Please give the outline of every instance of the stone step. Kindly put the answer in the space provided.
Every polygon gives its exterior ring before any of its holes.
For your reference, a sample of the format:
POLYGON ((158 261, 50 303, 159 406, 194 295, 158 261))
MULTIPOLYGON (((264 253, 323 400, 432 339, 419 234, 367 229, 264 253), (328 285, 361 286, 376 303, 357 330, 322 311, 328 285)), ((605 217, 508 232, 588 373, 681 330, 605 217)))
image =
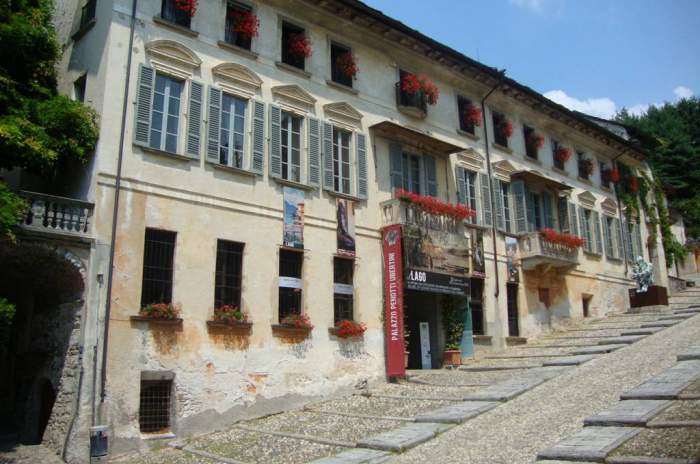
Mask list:
POLYGON ((538 453, 537 459, 555 459, 574 461, 584 461, 603 462, 608 454, 624 442, 641 432, 642 428, 624 427, 593 427, 584 428, 575 434, 561 441, 550 448, 538 453))
POLYGON ((656 327, 654 328, 634 329, 632 330, 622 331, 620 335, 623 336, 646 335, 651 335, 665 329, 662 327, 656 327))
POLYGON ((583 420, 585 426, 643 426, 655 416, 672 404, 672 401, 662 400, 628 400, 618 402, 611 407, 583 420))
POLYGON ((379 464, 387 462, 394 456, 389 452, 371 449, 356 448, 345 451, 336 455, 315 460, 308 464, 379 464))
POLYGON ((678 323, 680 321, 676 320, 668 320, 664 321, 661 321, 646 323, 640 325, 640 328, 654 328, 658 327, 665 328, 672 326, 678 323))
POLYGON ((591 360, 596 357, 592 355, 578 355, 576 356, 568 356, 546 361, 543 364, 543 366, 576 366, 582 364, 591 360))
POLYGON ((625 345, 634 343, 644 338, 644 335, 630 335, 626 336, 622 336, 601 341, 597 343, 600 345, 612 345, 621 344, 625 345))
POLYGON ((602 345, 585 347, 572 351, 572 355, 591 355, 608 353, 622 348, 625 346, 622 344, 610 344, 608 345, 602 345))
POLYGON ((682 353, 677 356, 677 361, 681 361, 700 360, 700 347, 695 348, 689 351, 682 353))
POLYGON ((459 424, 490 410, 501 404, 497 402, 471 401, 466 401, 455 404, 417 415, 415 420, 417 422, 445 423, 450 424, 459 424))
POLYGON ((414 447, 433 438, 450 427, 449 425, 434 423, 411 423, 390 431, 384 432, 369 438, 361 440, 357 443, 359 447, 374 449, 384 451, 401 452, 414 447))
POLYGON ((700 377, 700 360, 689 360, 680 362, 656 376, 643 383, 631 390, 621 395, 621 399, 672 399, 676 398, 678 394, 695 380, 700 377))

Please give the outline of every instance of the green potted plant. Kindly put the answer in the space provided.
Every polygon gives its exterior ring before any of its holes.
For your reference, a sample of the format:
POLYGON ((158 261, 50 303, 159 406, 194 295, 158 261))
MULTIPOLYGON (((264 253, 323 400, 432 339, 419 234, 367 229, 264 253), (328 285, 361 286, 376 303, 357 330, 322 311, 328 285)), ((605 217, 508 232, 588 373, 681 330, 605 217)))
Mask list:
POLYGON ((461 349, 460 344, 464 326, 462 318, 454 299, 447 296, 443 298, 443 324, 445 332, 446 345, 443 354, 443 367, 448 366, 455 366, 461 364, 461 349))

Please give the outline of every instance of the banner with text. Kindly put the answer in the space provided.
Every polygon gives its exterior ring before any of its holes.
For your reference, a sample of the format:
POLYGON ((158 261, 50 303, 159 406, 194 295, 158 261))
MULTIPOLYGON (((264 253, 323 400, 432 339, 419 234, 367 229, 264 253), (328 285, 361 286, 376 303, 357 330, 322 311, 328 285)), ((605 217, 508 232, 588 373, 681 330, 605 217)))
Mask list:
POLYGON ((385 329, 386 351, 386 372, 389 377, 405 377, 403 317, 403 280, 401 234, 401 225, 392 225, 383 229, 383 254, 385 297, 385 329))

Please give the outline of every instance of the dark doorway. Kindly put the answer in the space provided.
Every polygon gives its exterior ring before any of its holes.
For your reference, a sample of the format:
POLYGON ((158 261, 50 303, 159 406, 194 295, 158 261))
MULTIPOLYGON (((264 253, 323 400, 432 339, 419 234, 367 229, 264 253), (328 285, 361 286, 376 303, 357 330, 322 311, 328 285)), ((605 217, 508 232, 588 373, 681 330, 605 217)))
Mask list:
POLYGON ((40 381, 39 388, 39 416, 37 434, 35 443, 37 444, 41 443, 44 432, 48 424, 56 398, 56 393, 50 381, 44 378, 40 381))
MULTIPOLYGON (((422 369, 423 365, 421 341, 421 323, 428 323, 427 333, 429 341, 430 368, 440 368, 442 354, 440 349, 439 338, 441 330, 439 314, 440 310, 440 295, 431 293, 406 290, 404 296, 404 329, 407 340, 408 364, 408 369, 422 369)), ((426 332, 424 328, 424 337, 426 332)))
POLYGON ((509 336, 514 337, 519 337, 518 305, 517 301, 518 291, 518 285, 510 283, 507 286, 507 301, 508 323, 509 336))
POLYGON ((585 318, 589 317, 589 309, 591 298, 590 296, 584 295, 582 299, 583 315, 584 319, 585 318))

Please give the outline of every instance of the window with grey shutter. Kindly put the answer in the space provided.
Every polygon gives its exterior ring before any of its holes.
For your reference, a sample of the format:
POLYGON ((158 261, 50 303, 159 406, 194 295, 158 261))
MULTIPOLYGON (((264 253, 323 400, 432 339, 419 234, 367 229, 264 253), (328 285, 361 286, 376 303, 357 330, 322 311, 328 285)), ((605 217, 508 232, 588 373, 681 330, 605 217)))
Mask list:
POLYGON ((494 201, 496 228, 502 231, 506 231, 506 228, 504 214, 504 199, 500 180, 496 179, 492 180, 493 185, 494 201))
POLYGON ((593 251, 598 254, 602 255, 603 251, 603 247, 601 235, 599 213, 596 211, 591 211, 591 225, 593 229, 593 233, 595 244, 593 251))
POLYGON ((219 148, 220 126, 221 101, 222 95, 222 91, 210 86, 209 89, 208 120, 207 141, 207 161, 214 163, 219 163, 219 148))
POLYGON ((605 245, 605 253, 606 257, 611 258, 615 258, 614 252, 613 241, 613 232, 611 229, 613 219, 607 216, 603 215, 601 217, 601 226, 603 230, 603 234, 605 245))
POLYGON ((492 226, 493 222, 492 210, 491 205, 491 196, 490 187, 488 179, 488 175, 484 173, 480 173, 479 176, 482 204, 482 226, 492 226))
POLYGON ((263 102, 256 100, 252 100, 252 132, 251 155, 250 170, 259 175, 263 175, 264 157, 264 141, 265 119, 265 105, 263 102))
POLYGON ((624 259, 624 244, 620 222, 619 218, 612 218, 612 227, 611 234, 614 234, 615 240, 614 239, 615 245, 614 252, 616 258, 620 259, 624 259))
POLYGON ((549 192, 543 192, 542 196, 542 200, 544 216, 544 223, 546 228, 554 229, 554 216, 552 196, 549 192))
POLYGON ((581 237, 584 241, 584 250, 588 251, 592 251, 592 246, 589 227, 588 226, 585 209, 579 206, 578 210, 579 216, 579 227, 581 231, 581 237))
POLYGON ((436 161, 434 157, 429 155, 424 155, 423 158, 424 173, 425 183, 425 190, 426 194, 430 196, 437 197, 437 190, 436 167, 436 161))
POLYGON ((334 159, 333 154, 333 126, 328 123, 323 123, 323 158, 324 172, 323 179, 324 189, 334 191, 334 174, 333 163, 334 159))
POLYGON ((638 256, 640 256, 644 258, 644 248, 642 244, 641 229, 641 224, 637 224, 634 236, 638 252, 638 256))
POLYGON ((518 180, 511 183, 511 189, 514 205, 514 213, 515 233, 520 233, 518 234, 526 233, 528 229, 526 199, 526 191, 524 183, 522 180, 518 180))
POLYGON ((465 169, 459 166, 455 166, 455 175, 457 186, 458 199, 458 203, 467 205, 467 190, 465 176, 465 169))
POLYGON ((530 232, 534 232, 537 230, 536 221, 535 205, 537 200, 532 192, 525 185, 525 192, 526 204, 527 212, 526 210, 527 230, 530 232))
POLYGON ((364 199, 368 197, 368 177, 366 145, 366 136, 360 133, 356 133, 356 152, 357 174, 357 196, 364 199))
POLYGON ((142 145, 149 145, 150 124, 151 110, 153 91, 154 77, 155 73, 153 69, 145 65, 141 64, 139 68, 139 76, 137 88, 136 107, 136 121, 135 128, 134 143, 142 145))
POLYGON ((577 217, 576 212, 576 205, 572 202, 568 202, 568 213, 569 225, 570 229, 569 233, 582 238, 582 234, 579 234, 579 230, 577 217))
POLYGON ((269 173, 271 177, 281 178, 282 174, 281 161, 281 109, 277 106, 270 104, 269 107, 270 129, 269 164, 269 173))
POLYGON ((390 143, 389 146, 390 161, 391 183, 392 189, 395 190, 403 188, 403 161, 401 145, 394 143, 390 143))
POLYGON ((630 232, 630 228, 631 224, 626 220, 622 220, 622 228, 624 243, 626 249, 627 255, 627 260, 630 262, 634 261, 635 257, 630 232))
POLYGON ((188 125, 186 149, 186 155, 199 159, 200 152, 201 129, 203 94, 203 84, 196 82, 191 82, 190 87, 190 93, 188 109, 188 125))
POLYGON ((321 154, 320 145, 320 123, 318 119, 314 118, 308 118, 308 176, 307 183, 316 187, 320 185, 321 154))

